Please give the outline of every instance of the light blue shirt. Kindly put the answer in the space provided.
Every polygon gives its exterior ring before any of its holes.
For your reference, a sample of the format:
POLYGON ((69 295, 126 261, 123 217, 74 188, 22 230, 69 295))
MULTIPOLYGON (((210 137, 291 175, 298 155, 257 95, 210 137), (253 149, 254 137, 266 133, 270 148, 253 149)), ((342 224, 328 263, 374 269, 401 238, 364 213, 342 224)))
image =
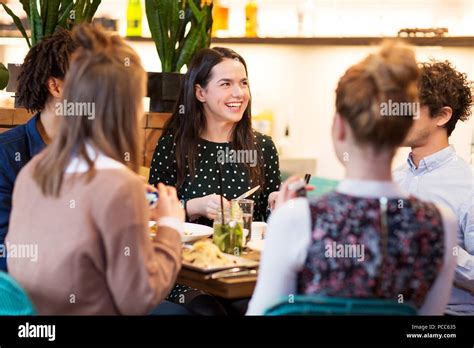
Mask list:
POLYGON ((412 195, 426 201, 443 204, 451 208, 458 220, 458 245, 465 250, 468 257, 459 258, 452 295, 448 307, 448 313, 469 314, 474 315, 474 209, 474 182, 471 169, 462 158, 456 155, 455 148, 451 145, 437 152, 424 158, 420 162, 417 169, 410 154, 406 163, 394 171, 392 179, 412 195))

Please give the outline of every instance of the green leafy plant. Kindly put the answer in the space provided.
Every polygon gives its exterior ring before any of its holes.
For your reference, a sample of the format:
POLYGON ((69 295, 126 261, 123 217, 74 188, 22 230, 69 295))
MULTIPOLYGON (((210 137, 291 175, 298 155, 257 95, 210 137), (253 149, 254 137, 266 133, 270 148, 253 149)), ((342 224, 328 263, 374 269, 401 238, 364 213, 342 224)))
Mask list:
POLYGON ((18 29, 26 40, 30 48, 40 41, 44 37, 52 35, 59 26, 66 29, 71 29, 74 24, 78 24, 84 22, 92 22, 92 19, 96 12, 102 0, 19 0, 22 5, 28 19, 31 31, 30 38, 19 17, 5 4, 1 3, 5 10, 13 20, 18 29))
POLYGON ((3 63, 0 63, 0 90, 3 90, 8 84, 9 78, 9 74, 8 70, 3 63))
POLYGON ((212 2, 197 0, 145 0, 146 14, 151 34, 156 46, 161 63, 163 72, 179 72, 183 66, 188 64, 197 51, 210 45, 212 24, 212 2))

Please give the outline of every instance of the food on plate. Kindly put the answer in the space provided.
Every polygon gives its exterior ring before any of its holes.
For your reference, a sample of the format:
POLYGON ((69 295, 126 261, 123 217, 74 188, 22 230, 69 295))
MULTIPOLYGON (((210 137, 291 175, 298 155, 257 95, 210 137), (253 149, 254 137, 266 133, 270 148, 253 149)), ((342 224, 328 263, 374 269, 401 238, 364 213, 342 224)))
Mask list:
MULTIPOLYGON (((157 224, 155 223, 150 223, 149 229, 149 233, 152 235, 156 235, 157 231, 157 224)), ((194 234, 191 231, 185 230, 184 229, 184 234, 186 236, 190 236, 194 234)))
POLYGON ((206 240, 196 242, 191 248, 183 250, 183 260, 194 265, 194 266, 204 268, 211 267, 231 266, 237 263, 236 261, 228 259, 225 254, 222 253, 217 246, 210 241, 206 240))
POLYGON ((154 223, 152 223, 151 220, 148 226, 148 232, 151 240, 156 237, 156 233, 158 229, 158 225, 157 227, 156 222, 154 223))

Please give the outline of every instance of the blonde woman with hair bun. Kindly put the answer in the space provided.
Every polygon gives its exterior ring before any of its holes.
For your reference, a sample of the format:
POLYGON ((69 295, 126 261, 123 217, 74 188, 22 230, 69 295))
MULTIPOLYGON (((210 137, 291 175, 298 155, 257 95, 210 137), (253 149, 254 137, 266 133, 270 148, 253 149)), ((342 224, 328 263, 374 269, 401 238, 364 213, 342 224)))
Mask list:
POLYGON ((418 100, 417 86, 419 73, 413 50, 396 42, 386 42, 381 49, 348 69, 339 81, 336 91, 336 109, 332 129, 332 136, 335 153, 345 170, 345 178, 334 191, 313 200, 295 197, 287 186, 298 178, 290 178, 282 186, 277 199, 275 212, 271 215, 256 288, 247 313, 251 315, 263 314, 282 299, 291 295, 317 295, 326 297, 398 300, 402 295, 405 303, 417 308, 419 314, 442 315, 449 298, 456 260, 451 251, 456 244, 456 220, 448 208, 423 201, 408 195, 392 181, 391 164, 395 153, 412 126, 418 100), (404 114, 393 112, 387 105, 407 106, 404 114))

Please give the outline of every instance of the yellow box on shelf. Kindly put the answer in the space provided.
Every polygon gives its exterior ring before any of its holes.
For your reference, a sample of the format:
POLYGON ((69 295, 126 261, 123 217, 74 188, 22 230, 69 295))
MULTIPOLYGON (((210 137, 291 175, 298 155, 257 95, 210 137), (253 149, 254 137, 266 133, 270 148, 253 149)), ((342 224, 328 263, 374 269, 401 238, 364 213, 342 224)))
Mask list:
POLYGON ((249 0, 245 8, 245 16, 246 20, 245 25, 245 36, 248 37, 257 37, 258 22, 257 19, 258 9, 256 1, 252 0, 249 0))
POLYGON ((129 0, 126 13, 127 22, 126 37, 142 37, 142 9, 140 0, 129 0))
POLYGON ((252 124, 253 128, 259 132, 267 135, 272 136, 273 132, 274 120, 274 115, 272 110, 268 109, 264 109, 259 112, 253 115, 252 116, 252 124))
POLYGON ((214 3, 212 11, 213 21, 212 32, 212 36, 221 36, 228 31, 229 17, 229 8, 224 5, 218 0, 214 0, 214 3))

